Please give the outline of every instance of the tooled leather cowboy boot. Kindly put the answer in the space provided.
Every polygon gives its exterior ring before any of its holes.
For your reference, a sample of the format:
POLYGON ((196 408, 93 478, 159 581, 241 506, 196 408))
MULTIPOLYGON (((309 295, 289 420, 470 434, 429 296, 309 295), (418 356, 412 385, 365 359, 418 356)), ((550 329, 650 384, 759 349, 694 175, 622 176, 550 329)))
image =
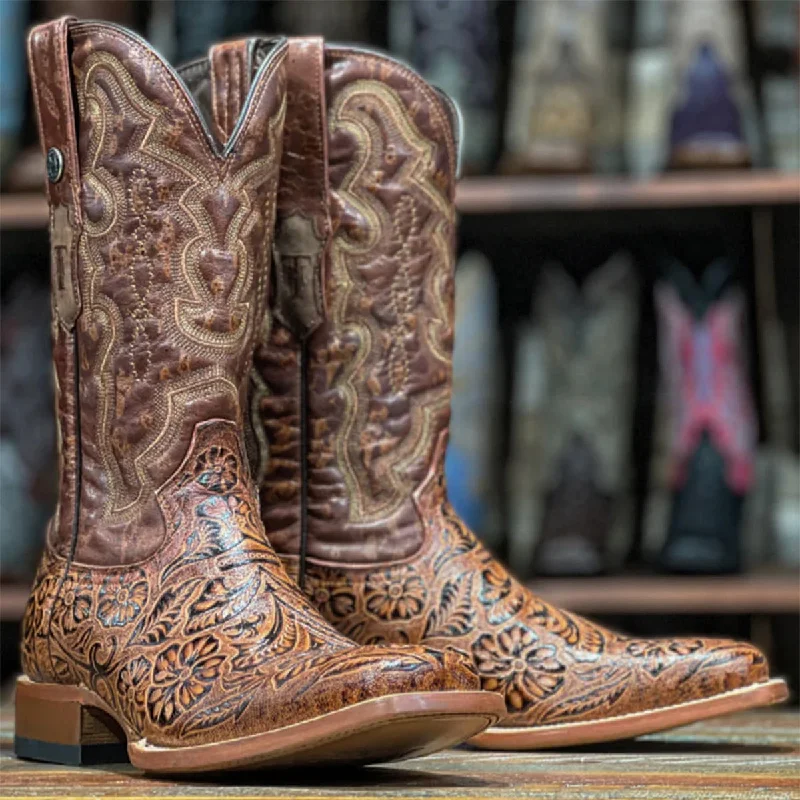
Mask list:
POLYGON ((159 773, 340 761, 362 763, 425 753, 461 741, 495 721, 503 711, 499 697, 478 690, 478 678, 464 655, 418 647, 357 647, 327 624, 303 597, 266 541, 241 434, 255 331, 263 322, 285 108, 285 39, 264 43, 259 67, 235 117, 226 117, 228 96, 237 96, 241 74, 220 64, 193 73, 199 96, 209 101, 213 136, 184 83, 141 39, 112 24, 64 19, 38 27, 30 34, 29 53, 41 139, 47 155, 53 262, 53 333, 60 433, 60 498, 23 623, 23 667, 16 694, 16 752, 22 756, 65 763, 116 757, 115 743, 125 743, 133 765, 159 773))
POLYGON ((479 746, 524 749, 626 737, 733 710, 775 702, 787 694, 783 681, 769 681, 765 657, 750 644, 696 639, 657 641, 626 638, 551 606, 524 588, 484 549, 448 504, 443 469, 450 404, 453 315, 454 197, 458 145, 454 110, 448 100, 410 69, 386 56, 352 47, 325 46, 324 56, 310 40, 290 40, 287 78, 289 102, 278 213, 276 286, 255 353, 252 404, 256 440, 269 455, 259 470, 262 515, 272 543, 322 614, 347 636, 363 643, 427 642, 456 647, 473 657, 485 688, 503 694, 509 714, 500 725, 471 740, 479 746))

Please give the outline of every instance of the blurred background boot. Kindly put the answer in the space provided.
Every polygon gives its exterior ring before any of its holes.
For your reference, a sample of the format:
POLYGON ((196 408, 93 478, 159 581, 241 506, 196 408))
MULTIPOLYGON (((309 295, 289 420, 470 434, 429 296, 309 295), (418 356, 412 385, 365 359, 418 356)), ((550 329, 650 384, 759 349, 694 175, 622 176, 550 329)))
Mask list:
POLYGON ((745 131, 744 108, 752 112, 740 4, 734 0, 676 0, 672 9, 671 42, 674 82, 676 94, 669 127, 669 168, 733 168, 746 166, 751 160, 751 150, 745 131))
POLYGON ((730 265, 722 258, 707 267, 698 281, 685 266, 673 261, 666 269, 666 280, 656 286, 656 302, 660 327, 659 336, 663 379, 667 382, 671 420, 671 467, 673 498, 667 537, 658 561, 660 568, 673 572, 713 574, 739 571, 741 564, 740 529, 744 499, 753 484, 757 434, 755 414, 744 352, 744 299, 733 285, 730 265))
POLYGON ((536 306, 547 355, 547 396, 540 437, 540 487, 544 497, 543 518, 533 562, 536 575, 587 575, 603 573, 608 565, 609 548, 616 524, 626 528, 627 478, 630 449, 632 394, 635 381, 634 346, 636 338, 638 282, 628 255, 620 254, 589 274, 581 286, 562 268, 552 265, 543 272, 536 306))
POLYGON ((500 73, 502 63, 499 50, 500 34, 498 17, 502 10, 497 0, 451 0, 444 2, 437 0, 406 0, 390 4, 390 44, 393 50, 404 57, 432 84, 443 90, 459 104, 465 130, 470 133, 464 138, 463 169, 466 174, 486 172, 496 156, 498 132, 498 98, 501 92, 500 73))

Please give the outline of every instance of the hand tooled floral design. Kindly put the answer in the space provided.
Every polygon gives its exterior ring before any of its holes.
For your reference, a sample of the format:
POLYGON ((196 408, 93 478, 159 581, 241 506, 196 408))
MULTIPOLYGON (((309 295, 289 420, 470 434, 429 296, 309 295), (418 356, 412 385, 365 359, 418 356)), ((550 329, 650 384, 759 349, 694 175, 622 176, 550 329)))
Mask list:
POLYGON ((149 690, 147 696, 148 711, 152 719, 167 725, 179 715, 189 709, 211 690, 213 683, 219 676, 225 657, 219 653, 219 642, 214 636, 206 635, 191 640, 182 645, 172 644, 157 656, 153 672, 153 685, 149 690))
POLYGON ((424 607, 427 594, 422 579, 413 567, 406 565, 371 573, 366 582, 366 608, 369 613, 383 620, 407 620, 420 615, 424 607))
POLYGON ((329 620, 334 621, 345 619, 355 612, 356 604, 356 597, 353 585, 345 574, 332 570, 325 569, 307 577, 305 591, 314 604, 329 620))
POLYGON ((202 486, 212 492, 220 494, 231 491, 239 480, 238 469, 238 459, 234 453, 223 447, 214 445, 206 451, 200 454, 196 460, 195 471, 197 476, 195 480, 202 486))
POLYGON ((87 620, 91 615, 93 603, 93 584, 90 572, 85 572, 79 575, 69 573, 63 585, 62 592, 63 609, 61 619, 61 624, 66 632, 72 632, 83 622, 87 620))
POLYGON ((555 693, 564 682, 564 665, 559 662, 556 656, 557 652, 554 645, 541 643, 534 632, 520 624, 514 624, 504 629, 499 635, 484 634, 475 641, 472 651, 476 666, 482 678, 482 689, 503 693, 509 710, 519 711, 555 693))
POLYGON ((124 665, 117 676, 117 691, 120 697, 125 698, 125 713, 129 721, 140 730, 144 723, 146 698, 146 691, 150 681, 151 664, 145 657, 137 657, 124 665))
POLYGON ((673 663, 680 659, 702 649, 703 643, 699 640, 660 641, 656 640, 630 640, 624 650, 628 655, 642 660, 644 669, 653 677, 657 677, 673 663))
POLYGON ((523 596, 510 577, 499 563, 492 558, 481 573, 482 582, 478 600, 487 608, 487 617, 490 624, 499 624, 505 622, 517 613, 522 606, 523 596))
POLYGON ((113 574, 108 576, 104 579, 100 589, 96 615, 104 627, 121 627, 127 625, 139 616, 148 596, 148 585, 144 571, 140 570, 130 580, 130 576, 113 574))

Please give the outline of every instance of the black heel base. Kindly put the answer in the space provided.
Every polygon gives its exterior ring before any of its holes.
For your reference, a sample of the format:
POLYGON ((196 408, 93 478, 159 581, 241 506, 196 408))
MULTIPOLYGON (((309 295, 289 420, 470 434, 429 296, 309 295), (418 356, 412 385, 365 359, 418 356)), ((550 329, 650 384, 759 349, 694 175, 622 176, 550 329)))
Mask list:
POLYGON ((48 742, 19 736, 15 736, 14 743, 14 753, 18 758, 71 766, 89 766, 107 764, 129 764, 127 749, 125 743, 92 744, 76 744, 72 745, 48 742))

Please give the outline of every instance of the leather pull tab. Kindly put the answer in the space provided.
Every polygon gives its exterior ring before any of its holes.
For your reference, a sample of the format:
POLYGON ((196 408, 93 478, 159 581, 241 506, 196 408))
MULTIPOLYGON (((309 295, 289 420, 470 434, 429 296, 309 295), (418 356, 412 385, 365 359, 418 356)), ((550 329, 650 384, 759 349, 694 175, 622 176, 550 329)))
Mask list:
POLYGON ((224 146, 230 137, 236 125, 250 89, 252 78, 252 39, 242 39, 213 45, 209 50, 211 93, 212 126, 214 135, 219 143, 224 146))
POLYGON ((287 60, 287 108, 278 196, 274 259, 275 293, 273 304, 275 316, 300 339, 305 338, 322 323, 325 315, 324 253, 331 234, 328 173, 326 107, 324 79, 324 40, 318 37, 290 38, 287 60))
POLYGON ((51 276, 55 311, 61 323, 69 329, 73 327, 80 311, 80 294, 77 271, 77 256, 78 234, 81 225, 80 178, 68 43, 69 27, 73 20, 67 16, 35 27, 31 32, 28 41, 28 57, 36 116, 47 169, 46 191, 50 206, 51 259, 51 276))

